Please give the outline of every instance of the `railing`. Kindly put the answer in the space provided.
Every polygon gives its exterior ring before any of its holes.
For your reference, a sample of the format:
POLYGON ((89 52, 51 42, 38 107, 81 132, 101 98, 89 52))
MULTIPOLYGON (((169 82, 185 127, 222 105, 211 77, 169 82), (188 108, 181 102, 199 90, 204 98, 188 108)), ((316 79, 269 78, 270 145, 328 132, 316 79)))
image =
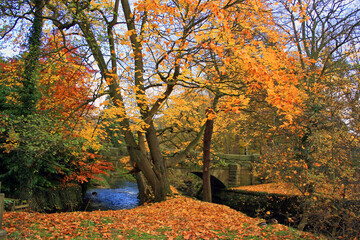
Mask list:
MULTIPOLYGON (((5 240, 7 239, 6 232, 6 231, 2 229, 2 225, 4 209, 4 202, 5 194, 1 193, 0 194, 0 240, 5 240)), ((0 183, 0 193, 1 191, 1 181, 0 183)))

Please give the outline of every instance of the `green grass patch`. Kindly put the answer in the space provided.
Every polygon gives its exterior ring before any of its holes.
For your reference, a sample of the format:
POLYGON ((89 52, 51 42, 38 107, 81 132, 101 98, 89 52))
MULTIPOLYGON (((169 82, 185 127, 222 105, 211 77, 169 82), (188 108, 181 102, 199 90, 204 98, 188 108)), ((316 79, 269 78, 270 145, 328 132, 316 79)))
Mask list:
POLYGON ((245 237, 241 237, 241 239, 247 240, 251 240, 249 239, 254 240, 259 240, 264 239, 264 237, 254 236, 243 236, 245 237))
POLYGON ((124 236, 129 239, 138 240, 155 239, 164 239, 168 238, 164 235, 154 235, 147 233, 137 231, 139 230, 133 229, 135 230, 129 230, 125 231, 125 232, 124 236))
POLYGON ((159 232, 162 233, 173 230, 169 227, 164 226, 166 227, 162 227, 156 230, 159 232))
POLYGON ((219 237, 224 237, 226 239, 230 240, 237 239, 238 237, 238 233, 237 231, 233 231, 229 229, 229 230, 225 232, 219 231, 215 231, 219 237))

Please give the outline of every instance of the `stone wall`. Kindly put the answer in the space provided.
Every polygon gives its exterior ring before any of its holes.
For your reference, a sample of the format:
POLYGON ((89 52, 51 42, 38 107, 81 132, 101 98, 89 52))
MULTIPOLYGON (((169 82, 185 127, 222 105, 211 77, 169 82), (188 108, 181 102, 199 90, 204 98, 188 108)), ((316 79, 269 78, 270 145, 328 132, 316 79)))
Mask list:
MULTIPOLYGON (((253 175, 252 173, 252 169, 250 165, 230 164, 226 167, 219 167, 210 169, 210 174, 214 177, 221 181, 227 188, 231 188, 240 186, 244 186, 251 185, 259 183, 253 175)), ((179 168, 172 168, 171 172, 172 171, 185 175, 193 173, 202 173, 202 168, 198 167, 181 167, 179 168)), ((195 175, 202 176, 201 174, 197 174, 195 175)))
POLYGON ((71 211, 82 210, 83 202, 82 187, 77 184, 72 184, 68 186, 58 187, 54 189, 49 189, 39 190, 30 201, 30 208, 36 211, 45 212, 56 212, 71 211))

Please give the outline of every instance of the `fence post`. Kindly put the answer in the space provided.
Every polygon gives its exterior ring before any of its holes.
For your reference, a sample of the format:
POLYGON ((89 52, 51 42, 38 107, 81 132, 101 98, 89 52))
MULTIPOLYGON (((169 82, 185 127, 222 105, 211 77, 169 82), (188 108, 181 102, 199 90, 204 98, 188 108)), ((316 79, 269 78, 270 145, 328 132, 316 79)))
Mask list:
MULTIPOLYGON (((0 240, 5 240, 7 239, 6 232, 6 231, 2 229, 3 214, 4 210, 4 202, 5 194, 1 193, 0 194, 0 240)), ((1 190, 1 181, 0 183, 0 192, 1 190)))

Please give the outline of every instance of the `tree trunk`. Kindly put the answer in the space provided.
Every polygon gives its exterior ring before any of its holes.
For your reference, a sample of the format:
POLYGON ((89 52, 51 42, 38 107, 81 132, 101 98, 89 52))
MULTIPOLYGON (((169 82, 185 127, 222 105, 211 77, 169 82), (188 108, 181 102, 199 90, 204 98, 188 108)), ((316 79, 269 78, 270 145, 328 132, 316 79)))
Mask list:
MULTIPOLYGON (((152 190, 142 172, 138 172, 134 174, 135 178, 136 179, 139 192, 139 196, 140 204, 143 204, 151 201, 151 197, 153 194, 152 190)), ((146 149, 144 135, 142 132, 138 132, 138 144, 140 148, 140 149, 146 156, 146 149)), ((131 158, 131 162, 134 163, 134 162, 131 158)))
POLYGON ((28 41, 28 55, 26 56, 24 61, 25 65, 24 71, 22 75, 22 80, 23 86, 20 92, 21 100, 22 104, 20 112, 21 115, 26 116, 35 113, 37 103, 40 98, 40 92, 38 87, 38 83, 39 61, 41 50, 41 40, 43 28, 43 9, 44 5, 43 0, 32 0, 35 9, 33 21, 28 41))
MULTIPOLYGON (((155 197, 154 201, 162 201, 166 199, 166 195, 169 191, 169 187, 167 178, 167 174, 163 157, 161 152, 160 145, 158 141, 155 128, 152 119, 154 113, 150 113, 149 107, 147 104, 147 97, 145 91, 143 73, 144 69, 142 49, 142 45, 138 38, 136 31, 136 27, 133 14, 131 12, 131 8, 128 0, 121 0, 122 7, 126 21, 128 31, 132 31, 130 38, 132 48, 134 56, 134 65, 135 69, 134 76, 134 82, 136 86, 136 96, 137 104, 140 109, 141 115, 145 123, 149 124, 149 126, 146 130, 146 137, 150 152, 152 162, 150 163, 152 172, 151 176, 144 172, 146 179, 155 184, 151 184, 155 197)), ((169 96, 173 89, 174 85, 168 85, 165 94, 166 98, 161 98, 157 101, 158 103, 157 107, 152 108, 156 111, 164 100, 169 96)), ((149 164, 143 161, 139 164, 149 164)), ((146 21, 146 18, 142 20, 146 21)))
POLYGON ((167 175, 167 171, 164 159, 161 151, 159 142, 157 137, 156 130, 154 126, 152 120, 150 124, 150 125, 146 132, 146 137, 150 152, 151 157, 153 164, 154 171, 158 181, 159 186, 155 186, 154 192, 155 196, 155 201, 161 201, 166 200, 166 196, 170 191, 167 175))
POLYGON ((211 140, 213 129, 213 123, 214 121, 211 115, 214 113, 211 109, 207 109, 206 112, 207 118, 203 142, 203 201, 210 202, 212 202, 211 181, 210 168, 211 153, 210 155, 211 144, 211 140))
POLYGON ((142 172, 137 172, 139 173, 135 173, 135 179, 136 179, 139 192, 139 196, 140 203, 141 205, 147 202, 150 202, 151 200, 152 193, 151 189, 147 183, 147 182, 142 172))
MULTIPOLYGON (((41 52, 41 39, 43 31, 43 11, 44 5, 43 0, 32 0, 34 7, 34 17, 32 23, 28 40, 28 53, 24 60, 24 71, 21 76, 20 80, 23 85, 19 91, 21 100, 21 106, 19 110, 18 114, 25 117, 24 120, 27 121, 27 118, 31 119, 31 115, 36 113, 37 105, 40 98, 40 93, 38 83, 39 64, 39 60, 41 52)), ((37 169, 37 161, 32 161, 28 168, 30 176, 24 185, 20 186, 21 190, 21 194, 26 198, 30 199, 34 193, 34 169, 37 169)), ((21 146, 25 144, 24 142, 21 142, 21 146)))
POLYGON ((305 227, 308 223, 308 221, 310 214, 310 205, 311 207, 310 200, 306 198, 303 204, 303 211, 299 225, 297 227, 298 230, 303 231, 305 227))

